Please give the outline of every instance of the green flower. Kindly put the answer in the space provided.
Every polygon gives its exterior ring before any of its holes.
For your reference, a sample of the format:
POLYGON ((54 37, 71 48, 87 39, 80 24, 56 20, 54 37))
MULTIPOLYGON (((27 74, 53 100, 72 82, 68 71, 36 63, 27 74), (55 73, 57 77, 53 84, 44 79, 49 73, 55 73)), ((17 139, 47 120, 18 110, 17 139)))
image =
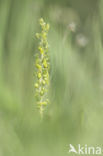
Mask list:
POLYGON ((47 61, 45 59, 43 62, 44 68, 47 68, 48 66, 47 61))
POLYGON ((42 76, 41 73, 38 73, 37 77, 38 77, 39 80, 42 76))
POLYGON ((36 65, 35 63, 36 69, 36 74, 37 82, 35 84, 35 95, 37 102, 37 104, 41 114, 43 114, 43 112, 45 108, 46 104, 47 106, 49 102, 48 97, 48 88, 50 83, 49 82, 49 63, 50 65, 49 61, 48 48, 49 47, 47 38, 48 34, 48 31, 50 27, 50 25, 45 23, 42 17, 39 22, 40 23, 41 31, 40 33, 36 33, 37 40, 38 38, 39 40, 38 53, 36 57, 36 65))
POLYGON ((35 88, 38 88, 39 87, 38 83, 35 83, 35 88))

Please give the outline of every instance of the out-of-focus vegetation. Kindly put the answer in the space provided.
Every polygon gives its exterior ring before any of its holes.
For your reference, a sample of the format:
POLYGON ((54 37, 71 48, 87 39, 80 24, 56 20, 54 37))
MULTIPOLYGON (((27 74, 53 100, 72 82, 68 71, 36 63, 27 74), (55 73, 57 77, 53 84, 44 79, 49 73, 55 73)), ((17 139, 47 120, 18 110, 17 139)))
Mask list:
POLYGON ((85 144, 103 147, 103 134, 102 136, 103 128, 102 122, 103 114, 103 39, 103 1, 101 0, 44 0, 0 0, 0 156, 44 156, 64 156, 68 155, 68 146, 71 142, 74 146, 78 144, 84 145, 85 144), (35 57, 34 56, 37 52, 37 41, 35 38, 35 33, 39 31, 38 24, 38 18, 43 17, 46 21, 50 23, 51 27, 49 34, 50 54, 51 71, 50 72, 51 85, 50 90, 50 104, 45 112, 43 120, 40 119, 40 115, 37 109, 34 94, 35 93, 34 84, 35 79, 34 72, 35 57))

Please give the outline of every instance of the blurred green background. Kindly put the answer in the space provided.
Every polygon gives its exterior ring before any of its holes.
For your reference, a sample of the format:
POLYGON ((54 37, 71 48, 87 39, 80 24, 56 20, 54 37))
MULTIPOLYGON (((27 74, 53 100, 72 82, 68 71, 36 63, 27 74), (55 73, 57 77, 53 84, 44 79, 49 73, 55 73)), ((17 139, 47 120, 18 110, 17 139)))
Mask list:
POLYGON ((68 156, 66 155, 74 156, 72 153, 68 155, 69 144, 73 144, 75 147, 78 144, 92 146, 99 146, 103 148, 103 121, 102 123, 103 115, 103 1, 101 0, 43 0, 0 0, 0 156, 68 156), (49 50, 51 67, 50 74, 51 85, 50 90, 50 104, 46 110, 42 121, 39 112, 36 106, 36 102, 34 96, 35 92, 34 85, 35 78, 34 74, 35 70, 34 66, 35 62, 35 55, 37 52, 38 43, 35 37, 35 33, 40 31, 38 21, 42 16, 46 22, 50 23, 50 29, 48 39, 50 46, 49 50))

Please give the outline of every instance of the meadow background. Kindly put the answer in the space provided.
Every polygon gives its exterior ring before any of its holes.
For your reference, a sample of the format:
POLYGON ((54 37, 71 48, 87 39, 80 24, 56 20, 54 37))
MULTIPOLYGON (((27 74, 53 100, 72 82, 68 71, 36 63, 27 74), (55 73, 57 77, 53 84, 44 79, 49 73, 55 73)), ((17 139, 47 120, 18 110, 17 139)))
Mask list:
POLYGON ((66 155, 74 156, 72 153, 68 155, 69 144, 73 144, 75 147, 78 144, 92 146, 99 146, 103 148, 103 1, 101 0, 25 0, 0 0, 0 156, 68 156, 66 155), (45 111, 43 119, 42 121, 37 107, 34 95, 35 93, 34 84, 35 78, 34 74, 35 70, 34 66, 35 62, 35 55, 38 51, 37 50, 38 42, 35 37, 35 33, 40 31, 38 21, 42 16, 50 25, 48 40, 50 46, 49 50, 51 67, 50 72, 50 78, 51 82, 50 91, 50 103, 45 111))

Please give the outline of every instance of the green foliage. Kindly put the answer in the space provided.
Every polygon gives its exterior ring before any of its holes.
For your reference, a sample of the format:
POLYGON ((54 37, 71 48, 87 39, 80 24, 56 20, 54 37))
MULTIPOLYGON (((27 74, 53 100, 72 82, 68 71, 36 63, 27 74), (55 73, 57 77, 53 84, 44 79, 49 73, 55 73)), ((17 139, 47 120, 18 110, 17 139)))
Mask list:
MULTIPOLYGON (((58 156, 68 156, 68 145, 71 143, 75 146, 79 143, 83 145, 86 144, 92 146, 99 146, 103 147, 103 134, 102 136, 103 126, 102 122, 103 114, 103 1, 91 0, 52 0, 54 1, 44 0, 0 0, 0 156, 58 156), (43 102, 44 112, 43 120, 40 120, 40 115, 35 107, 40 99, 36 100, 34 97, 34 92, 40 87, 39 80, 43 75, 41 73, 41 64, 36 63, 36 59, 39 59, 44 50, 39 48, 37 52, 37 46, 38 40, 35 39, 34 34, 39 31, 38 20, 41 16, 45 18, 49 22, 51 27, 49 32, 48 39, 50 46, 48 53, 50 60, 50 72, 48 66, 47 62, 42 62, 43 68, 44 69, 48 70, 50 81, 48 85, 44 80, 42 86, 45 88, 47 84, 47 95, 49 90, 50 90, 49 98, 51 105, 44 107, 47 96, 43 102), (36 73, 35 80, 35 90, 34 89, 34 77, 33 75, 35 69, 36 73), (37 64, 34 69, 33 63, 37 64), (37 54, 37 58, 33 57, 37 54), (50 84, 50 89, 48 88, 50 84)), ((69 154, 71 156, 74 154, 69 154)))

